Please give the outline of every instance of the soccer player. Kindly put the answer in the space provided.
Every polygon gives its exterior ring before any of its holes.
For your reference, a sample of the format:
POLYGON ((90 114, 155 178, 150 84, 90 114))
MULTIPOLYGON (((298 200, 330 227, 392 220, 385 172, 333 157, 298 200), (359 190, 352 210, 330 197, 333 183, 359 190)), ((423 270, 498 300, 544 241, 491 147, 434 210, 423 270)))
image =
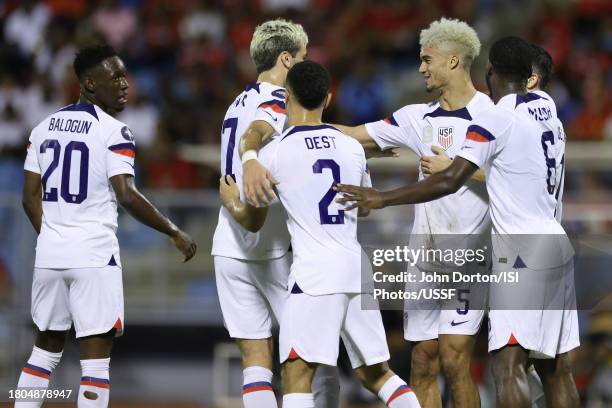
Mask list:
MULTIPOLYGON (((31 133, 25 164, 25 183, 23 191, 23 203, 26 214, 38 234, 32 293, 32 318, 37 327, 35 344, 32 353, 19 378, 18 388, 47 388, 51 373, 60 361, 67 333, 73 323, 79 340, 82 375, 78 396, 78 406, 95 408, 108 406, 110 385, 109 366, 113 338, 122 334, 124 326, 124 312, 121 265, 117 237, 117 202, 141 222, 169 236, 172 242, 188 261, 194 255, 197 248, 192 238, 159 212, 136 188, 134 182, 135 139, 127 126, 113 117, 118 112, 122 111, 127 101, 128 87, 126 67, 110 46, 92 46, 82 50, 75 56, 74 69, 80 83, 80 98, 78 103, 67 106, 44 119, 31 133)), ((41 407, 41 402, 16 402, 15 407, 41 407)))
POLYGON ((579 400, 566 353, 579 345, 577 316, 573 283, 573 251, 562 227, 555 217, 560 179, 555 170, 554 145, 563 143, 562 134, 542 130, 532 115, 549 116, 534 105, 541 99, 527 92, 526 85, 532 71, 531 46, 518 37, 506 37, 494 43, 490 50, 487 83, 495 106, 480 114, 468 129, 465 142, 460 152, 447 169, 413 185, 386 192, 354 186, 337 185, 337 190, 347 195, 338 202, 354 202, 345 209, 359 207, 368 210, 393 205, 416 203, 432 200, 456 192, 479 167, 485 167, 493 228, 493 274, 497 275, 510 268, 522 271, 519 289, 529 293, 529 297, 518 297, 513 305, 520 299, 532 305, 540 302, 538 310, 508 310, 508 303, 501 303, 508 292, 517 293, 511 284, 491 286, 490 294, 491 308, 490 312, 489 349, 493 356, 493 373, 497 390, 497 407, 530 407, 526 373, 529 358, 535 358, 535 366, 543 380, 547 403, 552 407, 578 407, 579 400), (550 307, 549 299, 557 301, 550 307))
MULTIPOLYGON (((252 209, 268 216, 264 225, 263 220, 243 223, 234 219, 225 207, 221 207, 212 247, 217 287, 225 325, 231 337, 237 340, 242 355, 243 373, 243 403, 246 408, 265 408, 276 407, 276 400, 272 389, 273 363, 272 318, 278 321, 288 295, 286 290, 291 260, 289 249, 290 238, 286 227, 284 210, 277 204, 267 208, 252 209)), ((245 137, 255 137, 261 142, 282 133, 286 123, 284 84, 289 68, 306 57, 308 38, 301 25, 279 19, 266 22, 257 27, 253 35, 250 51, 258 73, 257 83, 248 85, 228 108, 222 127, 221 173, 230 176, 240 185, 251 170, 248 153, 240 158, 238 146, 245 137)), ((317 372, 316 390, 318 408, 336 408, 339 389, 337 370, 330 367, 317 372)))
MULTIPOLYGON (((366 147, 373 146, 382 150, 397 147, 407 147, 422 158, 419 175, 421 181, 429 171, 429 156, 442 152, 452 158, 458 153, 463 143, 468 126, 483 111, 493 105, 489 97, 475 89, 471 81, 470 70, 472 63, 479 53, 481 45, 476 32, 464 22, 442 18, 420 32, 421 60, 419 71, 425 78, 427 91, 439 94, 438 101, 428 104, 414 104, 405 106, 383 120, 355 127, 338 126, 340 130, 356 138, 366 147)), ((422 405, 428 408, 441 407, 441 398, 437 380, 441 365, 450 386, 453 406, 457 408, 479 406, 479 394, 470 371, 470 361, 476 335, 483 319, 486 288, 478 284, 461 284, 462 301, 441 302, 406 301, 404 338, 412 343, 411 382, 422 405)), ((472 245, 483 247, 490 230, 490 218, 488 212, 488 202, 483 172, 478 170, 473 179, 460 188, 455 194, 415 206, 415 216, 412 232, 411 245, 418 248, 422 242, 439 242, 444 234, 463 234, 475 239, 472 245)), ((427 269, 427 264, 410 268, 419 278, 427 269)), ((407 284, 407 289, 414 291, 434 284, 407 284)))
MULTIPOLYGON (((357 240, 356 228, 357 212, 343 211, 333 200, 336 194, 332 190, 333 183, 348 182, 370 185, 364 151, 360 144, 332 127, 321 122, 321 116, 330 99, 329 91, 330 79, 328 72, 318 63, 304 61, 292 67, 287 76, 287 93, 286 100, 290 126, 280 137, 272 140, 260 153, 260 159, 278 182, 276 188, 280 199, 288 214, 288 223, 294 255, 288 287, 290 294, 281 319, 280 336, 280 356, 283 363, 283 408, 305 408, 314 406, 311 385, 315 367, 320 364, 336 365, 340 338, 342 338, 358 377, 367 388, 375 393, 390 407, 419 407, 416 397, 404 381, 390 370, 387 363, 389 356, 383 324, 379 310, 362 310, 362 301, 374 306, 371 290, 371 270, 361 274, 363 252, 357 240), (362 276, 367 279, 362 286, 362 276)), ((261 214, 248 213, 250 206, 242 203, 236 185, 231 178, 225 176, 225 182, 220 183, 223 203, 238 218, 257 217, 261 214)))

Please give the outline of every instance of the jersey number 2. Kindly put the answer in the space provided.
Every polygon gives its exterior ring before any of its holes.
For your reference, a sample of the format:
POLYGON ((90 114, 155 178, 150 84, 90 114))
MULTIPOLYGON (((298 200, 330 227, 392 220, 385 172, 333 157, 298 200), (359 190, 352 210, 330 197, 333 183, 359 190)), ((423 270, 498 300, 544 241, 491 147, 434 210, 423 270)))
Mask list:
MULTIPOLYGON (((87 197, 88 182, 89 150, 87 146, 84 142, 76 141, 72 141, 66 145, 63 162, 60 189, 60 195, 66 203, 81 204, 87 197), (79 188, 77 194, 70 194, 70 176, 73 152, 76 150, 81 153, 79 173, 79 188)), ((57 168, 59 164, 60 154, 61 147, 58 140, 48 139, 43 142, 40 147, 40 154, 44 153, 49 149, 53 149, 53 160, 41 178, 43 189, 43 201, 55 202, 58 201, 58 193, 57 188, 51 187, 47 192, 47 186, 48 180, 51 175, 57 168)))
POLYGON ((329 206, 332 202, 336 194, 336 193, 333 189, 333 184, 340 183, 340 167, 334 160, 328 159, 319 159, 312 165, 313 173, 318 174, 322 174, 324 168, 326 168, 331 170, 334 182, 327 192, 319 202, 318 207, 319 207, 320 223, 323 224, 330 224, 335 225, 340 224, 344 224, 344 210, 338 210, 338 215, 329 215, 329 206))

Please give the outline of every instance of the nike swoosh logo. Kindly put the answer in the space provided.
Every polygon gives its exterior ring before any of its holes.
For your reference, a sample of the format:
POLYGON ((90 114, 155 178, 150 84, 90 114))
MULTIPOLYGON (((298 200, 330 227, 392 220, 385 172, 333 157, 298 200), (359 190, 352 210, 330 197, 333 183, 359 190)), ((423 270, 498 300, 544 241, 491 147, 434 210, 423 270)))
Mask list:
POLYGON ((271 113, 265 110, 263 111, 268 114, 273 120, 273 121, 277 122, 278 120, 278 118, 274 117, 271 113))
POLYGON ((463 145, 462 150, 465 149, 470 149, 473 147, 469 146, 464 146, 463 145))
POLYGON ((127 164, 129 164, 134 170, 135 168, 136 167, 132 164, 128 162, 122 161, 127 164))
POLYGON ((469 321, 469 320, 464 321, 460 322, 455 322, 453 321, 455 320, 451 321, 451 326, 457 326, 465 323, 469 321))

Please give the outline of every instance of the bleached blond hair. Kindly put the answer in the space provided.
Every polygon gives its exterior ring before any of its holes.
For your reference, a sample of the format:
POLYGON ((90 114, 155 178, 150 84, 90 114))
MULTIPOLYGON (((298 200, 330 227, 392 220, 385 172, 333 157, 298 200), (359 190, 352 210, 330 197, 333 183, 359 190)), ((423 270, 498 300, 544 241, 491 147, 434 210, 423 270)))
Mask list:
POLYGON ((284 51, 288 51, 293 57, 303 47, 307 45, 308 41, 308 37, 301 25, 282 19, 276 19, 265 22, 255 28, 250 47, 250 54, 258 73, 268 70, 275 66, 278 56, 284 51))
POLYGON ((420 43, 421 47, 429 46, 444 47, 460 54, 464 57, 464 65, 468 68, 479 54, 481 47, 481 43, 475 30, 466 23, 457 19, 440 18, 442 19, 432 22, 428 28, 424 29, 420 33, 420 43))

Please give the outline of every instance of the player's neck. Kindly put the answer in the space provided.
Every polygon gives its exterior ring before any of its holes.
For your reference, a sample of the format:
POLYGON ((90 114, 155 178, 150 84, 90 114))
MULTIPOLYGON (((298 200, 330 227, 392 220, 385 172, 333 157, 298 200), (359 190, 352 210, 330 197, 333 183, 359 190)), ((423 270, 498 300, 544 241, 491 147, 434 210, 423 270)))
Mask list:
POLYGON ((258 83, 265 82, 284 88, 286 79, 287 73, 286 69, 278 67, 271 68, 273 69, 265 71, 258 75, 257 80, 258 83))
POLYGON ((80 96, 78 103, 81 104, 93 104, 97 106, 109 115, 114 117, 116 114, 118 112, 101 104, 97 102, 96 98, 93 96, 88 96, 81 93, 80 96))
POLYGON ((296 107, 298 108, 292 109, 288 112, 289 122, 289 126, 300 126, 307 125, 305 126, 321 125, 322 109, 308 110, 300 107, 296 107))
POLYGON ((521 84, 513 82, 507 82, 500 85, 498 89, 494 90, 493 95, 494 93, 494 103, 498 103, 502 98, 510 94, 514 94, 523 95, 527 94, 527 90, 523 83, 521 84))
POLYGON ((445 110, 451 111, 460 109, 466 107, 469 102, 470 102, 477 92, 469 78, 459 81, 450 81, 445 87, 441 89, 441 93, 439 99, 440 107, 445 110))

